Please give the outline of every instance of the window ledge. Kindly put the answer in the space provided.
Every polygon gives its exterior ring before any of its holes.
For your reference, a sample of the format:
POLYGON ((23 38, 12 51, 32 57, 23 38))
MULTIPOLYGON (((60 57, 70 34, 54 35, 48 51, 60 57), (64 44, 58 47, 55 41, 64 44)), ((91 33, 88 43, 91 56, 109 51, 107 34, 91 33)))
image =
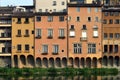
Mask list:
POLYGON ((42 55, 47 55, 49 53, 47 52, 42 52, 42 55))
POLYGON ((80 40, 83 41, 87 41, 87 37, 81 37, 80 40))
POLYGON ((41 36, 36 36, 35 38, 37 39, 41 39, 41 36))
POLYGON ((16 35, 16 37, 22 37, 22 35, 16 35))
POLYGON ((24 53, 29 53, 29 50, 25 50, 24 53))
POLYGON ((49 36, 46 38, 51 39, 53 38, 53 36, 49 36))
POLYGON ((53 55, 58 55, 58 53, 52 52, 53 55))
POLYGON ((93 38, 98 38, 98 36, 93 36, 93 38))
POLYGON ((65 36, 60 36, 57 38, 61 39, 65 39, 65 36))
POLYGON ((24 35, 24 37, 29 37, 31 35, 24 35))
POLYGON ((21 24, 23 22, 16 22, 17 24, 21 24))

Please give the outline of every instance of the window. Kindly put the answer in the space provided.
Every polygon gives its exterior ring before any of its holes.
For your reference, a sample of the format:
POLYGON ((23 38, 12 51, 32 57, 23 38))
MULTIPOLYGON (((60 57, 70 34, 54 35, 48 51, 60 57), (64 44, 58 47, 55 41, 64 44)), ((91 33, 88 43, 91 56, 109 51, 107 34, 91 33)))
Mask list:
POLYGON ((109 45, 109 53, 112 53, 113 51, 113 45, 109 45))
POLYGON ((27 43, 25 46, 25 51, 29 51, 29 45, 27 43))
POLYGON ((116 16, 119 16, 119 12, 114 12, 115 17, 116 16))
POLYGON ((59 53, 59 45, 53 45, 53 53, 59 53))
POLYGON ((91 17, 88 17, 88 22, 91 22, 91 17))
POLYGON ((65 37, 64 34, 64 29, 59 29, 59 37, 65 37))
POLYGON ((48 9, 45 9, 46 12, 48 12, 48 9))
POLYGON ((113 37, 113 33, 110 33, 109 36, 110 39, 114 38, 113 37))
POLYGON ((113 20, 111 18, 109 21, 109 24, 113 24, 113 20))
POLYGON ((75 31, 70 31, 69 35, 70 33, 70 37, 74 37, 75 35, 75 31))
POLYGON ((88 8, 88 13, 92 12, 91 11, 91 8, 88 8))
POLYGON ((25 24, 29 23, 29 18, 25 18, 25 22, 23 23, 27 23, 25 24))
POLYGON ((25 30, 25 37, 29 36, 29 30, 25 30))
POLYGON ((96 44, 88 44, 88 53, 96 53, 96 44))
POLYGON ((73 44, 74 53, 82 53, 82 45, 78 43, 74 43, 76 44, 73 44))
POLYGON ((48 53, 48 45, 42 45, 42 53, 48 53))
POLYGON ((48 38, 52 38, 53 36, 53 29, 48 29, 48 38))
POLYGON ((82 38, 87 38, 87 32, 86 31, 82 31, 82 38))
POLYGON ((53 16, 48 16, 48 22, 52 22, 53 20, 53 16))
POLYGON ((56 12, 56 9, 53 9, 53 12, 56 12))
POLYGON ((19 36, 20 38, 21 34, 21 30, 18 30, 17 36, 19 36))
POLYGON ((98 12, 98 9, 100 8, 95 8, 95 12, 98 12))
POLYGON ((56 6, 57 5, 55 0, 54 2, 53 0, 53 6, 56 6))
POLYGON ((86 25, 83 25, 82 30, 87 30, 86 25))
POLYGON ((115 35, 114 35, 116 39, 120 38, 120 34, 119 33, 115 33, 115 35))
POLYGON ((108 51, 108 45, 104 45, 104 53, 107 53, 108 51))
POLYGON ((61 4, 61 5, 65 5, 65 4, 64 0, 61 4))
POLYGON ((115 19, 115 24, 119 24, 120 22, 120 20, 119 19, 115 19))
POLYGON ((21 18, 18 18, 17 21, 18 24, 22 23, 21 22, 21 18))
POLYGON ((95 22, 98 22, 99 21, 98 17, 95 17, 95 22))
POLYGON ((108 12, 104 12, 104 16, 108 16, 108 12))
POLYGON ((42 9, 39 9, 39 12, 42 12, 42 9))
POLYGON ((94 29, 93 32, 93 37, 98 37, 98 29, 94 29))
POLYGON ((105 18, 103 21, 103 24, 107 24, 107 20, 105 18))
POLYGON ((104 33, 104 39, 107 39, 108 38, 108 34, 106 33, 104 33))
POLYGON ((17 46, 17 51, 21 51, 21 45, 19 43, 17 46))
POLYGON ((114 12, 110 12, 110 16, 113 16, 114 14, 114 12))
POLYGON ((64 16, 59 16, 59 21, 64 21, 64 16))
POLYGON ((117 53, 118 53, 118 45, 114 45, 114 52, 117 53))
POLYGON ((70 30, 75 30, 74 27, 74 25, 71 25, 70 28, 70 30))
POLYGON ((40 39, 41 35, 41 29, 36 29, 36 37, 39 37, 40 39))
POLYGON ((36 19, 36 21, 41 21, 41 17, 39 16, 37 16, 36 19))
POLYGON ((76 21, 80 22, 78 21, 80 21, 80 17, 78 16, 77 15, 76 21))
POLYGON ((78 12, 80 12, 80 7, 77 7, 76 10, 78 12))
POLYGON ((68 19, 68 21, 71 21, 71 16, 69 16, 68 19))

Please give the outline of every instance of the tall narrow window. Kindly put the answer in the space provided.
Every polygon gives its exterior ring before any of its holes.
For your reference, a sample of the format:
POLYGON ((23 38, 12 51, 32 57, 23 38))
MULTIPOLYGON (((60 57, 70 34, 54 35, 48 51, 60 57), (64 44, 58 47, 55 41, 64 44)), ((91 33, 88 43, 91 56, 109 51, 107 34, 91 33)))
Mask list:
POLYGON ((110 33, 109 36, 110 39, 113 39, 113 33, 110 33))
POLYGON ((25 46, 25 51, 29 51, 29 45, 27 43, 25 46))
POLYGON ((23 23, 27 23, 25 24, 29 23, 29 18, 25 18, 25 22, 23 23))
POLYGON ((98 12, 98 9, 100 8, 95 8, 95 12, 98 12))
POLYGON ((53 53, 59 53, 59 45, 53 45, 53 53))
POLYGON ((48 29, 48 38, 52 38, 53 36, 53 29, 48 29))
POLYGON ((95 22, 98 22, 99 21, 98 17, 95 17, 95 22))
POLYGON ((64 21, 64 16, 59 16, 59 21, 64 21))
POLYGON ((18 18, 17 21, 18 24, 22 23, 21 22, 21 18, 18 18))
POLYGON ((56 1, 53 1, 53 6, 56 6, 57 5, 56 1))
POLYGON ((88 8, 88 13, 92 12, 91 11, 91 8, 88 8))
POLYGON ((28 37, 29 35, 29 30, 25 30, 25 37, 28 37))
POLYGON ((76 44, 73 44, 74 53, 78 53, 76 54, 82 53, 82 45, 78 43, 74 43, 76 44))
POLYGON ((88 44, 88 53, 96 53, 96 44, 88 44))
POLYGON ((59 38, 64 38, 65 37, 64 34, 64 29, 59 29, 59 38))
POLYGON ((119 50, 118 45, 114 45, 114 52, 117 53, 118 53, 118 48, 119 50))
POLYGON ((106 33, 104 33, 104 39, 107 39, 108 38, 108 34, 106 33))
POLYGON ((107 53, 108 51, 108 45, 104 45, 104 53, 107 53))
POLYGON ((18 44, 17 47, 17 51, 21 51, 21 44, 18 44))
POLYGON ((48 45, 42 45, 42 53, 48 53, 48 45))
POLYGON ((78 12, 80 12, 80 7, 77 7, 76 10, 78 12))
POLYGON ((41 29, 36 29, 36 38, 41 38, 41 29))
POLYGON ((88 22, 91 22, 91 17, 88 17, 88 22))
POLYGON ((80 22, 78 21, 80 21, 80 17, 78 15, 76 18, 76 21, 80 22))
POLYGON ((21 30, 18 30, 17 33, 17 37, 21 37, 21 30))
POLYGON ((113 45, 109 45, 109 53, 113 53, 113 45))

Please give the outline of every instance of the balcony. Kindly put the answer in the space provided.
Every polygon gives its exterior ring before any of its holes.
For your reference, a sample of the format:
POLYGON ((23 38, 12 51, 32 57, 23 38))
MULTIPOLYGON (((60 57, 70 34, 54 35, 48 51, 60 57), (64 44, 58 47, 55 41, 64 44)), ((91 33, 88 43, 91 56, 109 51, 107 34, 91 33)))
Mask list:
POLYGON ((0 40, 11 40, 11 33, 6 33, 8 34, 4 33, 1 33, 0 40))
POLYGON ((80 40, 83 41, 87 41, 87 37, 81 37, 80 40))
POLYGON ((0 20, 0 27, 11 27, 12 25, 12 24, 11 20, 0 20))

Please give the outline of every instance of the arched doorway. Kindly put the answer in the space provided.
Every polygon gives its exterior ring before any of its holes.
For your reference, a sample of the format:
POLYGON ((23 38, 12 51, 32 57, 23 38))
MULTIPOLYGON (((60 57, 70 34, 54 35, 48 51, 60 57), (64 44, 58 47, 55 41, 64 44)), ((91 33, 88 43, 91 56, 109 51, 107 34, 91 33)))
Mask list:
POLYGON ((117 56, 115 56, 115 65, 118 66, 119 66, 119 57, 117 56))
POLYGON ((54 60, 55 59, 51 58, 49 60, 49 67, 54 68, 54 60))
POLYGON ((61 62, 60 58, 56 58, 55 63, 56 67, 61 67, 61 62))
POLYGON ((22 64, 24 68, 26 64, 26 59, 24 55, 22 55, 20 56, 21 66, 22 64))
POLYGON ((42 63, 41 58, 36 58, 36 67, 42 67, 42 63))
POLYGON ((79 67, 84 68, 85 66, 85 59, 83 58, 81 58, 81 66, 79 67))
POLYGON ((14 67, 18 68, 18 56, 16 55, 14 55, 14 67))
POLYGON ((63 57, 65 58, 62 58, 62 64, 64 68, 67 67, 67 58, 63 57))
POLYGON ((111 55, 109 58, 109 64, 112 68, 113 64, 113 57, 111 55))
POLYGON ((102 62, 103 66, 107 66, 108 65, 108 61, 107 56, 104 56, 102 62))
POLYGON ((97 58, 95 56, 92 61, 92 66, 93 68, 97 68, 97 58))
POLYGON ((86 66, 87 68, 91 68, 91 58, 89 57, 87 58, 86 59, 86 66))
POLYGON ((80 61, 78 57, 76 57, 74 61, 75 61, 75 67, 79 68, 80 62, 80 61))
POLYGON ((34 67, 34 57, 32 55, 28 55, 30 56, 27 56, 28 67, 34 67))
POLYGON ((43 68, 47 68, 48 66, 48 62, 47 58, 43 58, 43 68))
POLYGON ((73 67, 73 58, 71 56, 69 59, 69 67, 73 67))

